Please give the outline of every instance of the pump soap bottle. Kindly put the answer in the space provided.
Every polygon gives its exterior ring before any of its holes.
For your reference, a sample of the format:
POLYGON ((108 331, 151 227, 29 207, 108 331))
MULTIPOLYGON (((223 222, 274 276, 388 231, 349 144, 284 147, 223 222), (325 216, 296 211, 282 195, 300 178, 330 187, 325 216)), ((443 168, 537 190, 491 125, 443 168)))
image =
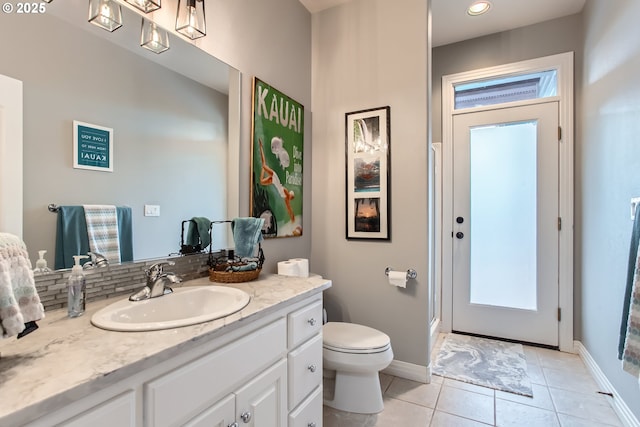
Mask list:
POLYGON ((34 269, 34 273, 37 274, 41 274, 49 272, 51 272, 51 269, 47 266, 47 262, 45 258, 44 259, 44 254, 48 251, 44 250, 40 250, 39 252, 38 250, 39 258, 36 262, 36 268, 34 269))
POLYGON ((80 260, 84 258, 90 258, 85 255, 74 255, 74 265, 68 280, 68 316, 74 318, 83 314, 85 310, 85 302, 86 282, 82 266, 80 264, 80 260))

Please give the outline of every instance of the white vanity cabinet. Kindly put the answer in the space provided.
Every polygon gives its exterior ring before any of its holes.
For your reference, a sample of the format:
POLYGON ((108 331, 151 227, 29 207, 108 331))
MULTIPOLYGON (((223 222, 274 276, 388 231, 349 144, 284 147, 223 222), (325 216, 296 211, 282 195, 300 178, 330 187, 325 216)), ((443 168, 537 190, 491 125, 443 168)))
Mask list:
POLYGON ((107 387, 94 386, 98 391, 65 406, 54 408, 46 415, 28 425, 32 427, 54 426, 89 427, 174 427, 178 426, 201 427, 207 426, 228 427, 321 427, 322 420, 322 293, 317 293, 257 317, 242 319, 243 325, 209 339, 198 339, 199 343, 168 359, 155 363, 153 359, 144 363, 145 368, 107 387))
MULTIPOLYGON (((281 318, 225 346, 183 366, 144 385, 144 398, 145 424, 154 427, 166 427, 182 425, 208 408, 216 405, 220 399, 225 399, 231 393, 236 393, 261 372, 283 358, 286 353, 286 321, 281 318)), ((285 403, 286 397, 274 396, 276 405, 280 402, 285 403)), ((247 412, 249 408, 242 408, 242 413, 247 412)), ((283 385, 279 389, 286 390, 283 385)), ((286 413, 283 409, 281 417, 286 413)))

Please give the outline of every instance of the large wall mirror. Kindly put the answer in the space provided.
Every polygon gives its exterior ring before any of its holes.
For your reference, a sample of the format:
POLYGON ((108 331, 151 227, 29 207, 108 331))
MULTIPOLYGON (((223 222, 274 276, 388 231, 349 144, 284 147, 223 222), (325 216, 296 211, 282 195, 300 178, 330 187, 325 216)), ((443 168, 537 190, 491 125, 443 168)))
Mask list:
MULTIPOLYGON (((165 257, 180 250, 181 221, 201 216, 214 220, 227 219, 230 210, 227 204, 228 176, 238 172, 228 168, 229 134, 238 134, 239 118, 234 112, 240 100, 228 98, 239 94, 239 80, 237 71, 177 36, 170 34, 170 50, 156 54, 140 47, 141 16, 123 5, 123 26, 111 34, 87 22, 88 0, 62 0, 47 4, 45 14, 4 14, 0 28, 0 73, 23 82, 23 238, 34 262, 38 250, 47 250, 48 265, 53 266, 57 215, 47 210, 48 204, 65 205, 104 204, 131 207, 133 224, 133 251, 135 260, 165 257), (97 171, 73 168, 73 120, 113 128, 113 172, 97 171), (160 205, 160 216, 144 216, 144 205, 160 205)), ((214 238, 214 247, 226 247, 226 233, 220 233, 219 239, 214 238)))

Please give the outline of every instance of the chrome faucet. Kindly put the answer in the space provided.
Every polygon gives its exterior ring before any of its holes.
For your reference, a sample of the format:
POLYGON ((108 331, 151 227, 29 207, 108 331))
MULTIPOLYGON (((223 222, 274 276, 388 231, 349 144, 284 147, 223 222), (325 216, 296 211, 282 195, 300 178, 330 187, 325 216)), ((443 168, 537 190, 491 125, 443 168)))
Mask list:
POLYGON ((139 301, 157 297, 168 294, 174 292, 169 285, 181 282, 181 279, 173 273, 169 272, 165 273, 163 270, 164 266, 169 265, 174 265, 175 263, 171 261, 154 263, 149 269, 145 270, 146 280, 146 286, 129 297, 129 301, 139 301))
POLYGON ((91 260, 87 262, 83 265, 83 269, 87 269, 101 267, 105 267, 109 265, 108 259, 103 255, 99 253, 89 251, 86 253, 90 256, 91 260))

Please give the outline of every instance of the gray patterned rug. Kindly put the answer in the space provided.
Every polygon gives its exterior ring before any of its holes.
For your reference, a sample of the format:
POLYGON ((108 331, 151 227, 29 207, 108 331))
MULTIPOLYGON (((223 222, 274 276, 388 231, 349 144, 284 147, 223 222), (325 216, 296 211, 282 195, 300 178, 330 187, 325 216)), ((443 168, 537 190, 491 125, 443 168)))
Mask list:
POLYGON ((531 384, 527 370, 527 364, 522 345, 518 344, 457 334, 447 334, 435 360, 433 368, 433 374, 494 389, 531 397, 533 396, 531 384))

